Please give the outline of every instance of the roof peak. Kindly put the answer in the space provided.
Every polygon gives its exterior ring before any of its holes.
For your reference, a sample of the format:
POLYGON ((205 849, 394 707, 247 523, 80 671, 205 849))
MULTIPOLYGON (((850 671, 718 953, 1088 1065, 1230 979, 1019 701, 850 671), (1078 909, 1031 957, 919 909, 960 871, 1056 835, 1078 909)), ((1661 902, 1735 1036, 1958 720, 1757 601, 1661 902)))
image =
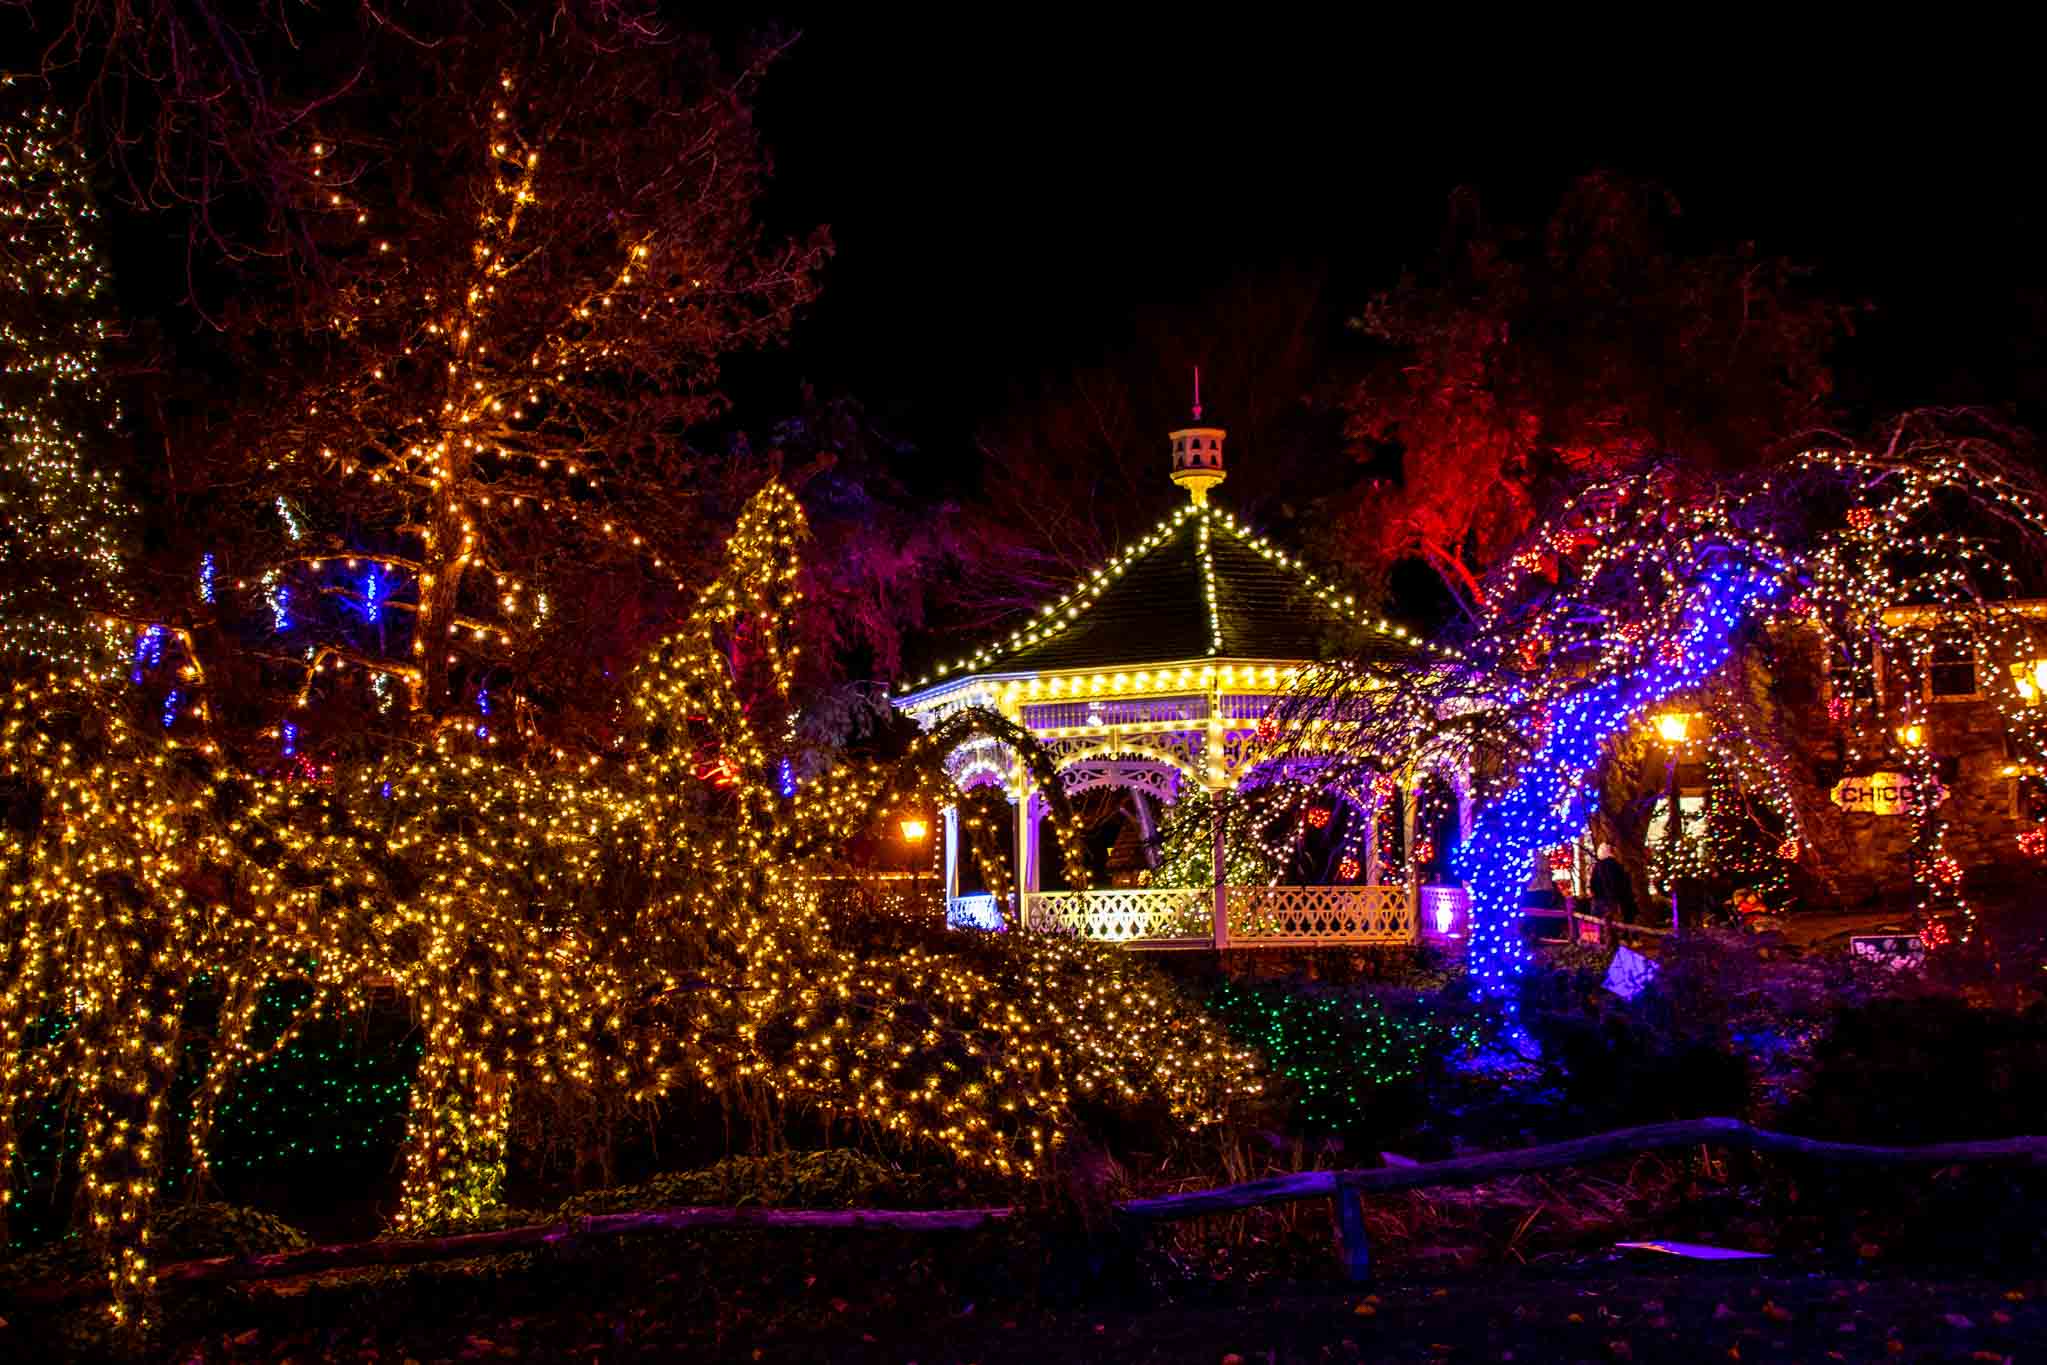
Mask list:
POLYGON ((1203 502, 1183 504, 1109 560, 1085 574, 1073 588, 1002 639, 898 689, 899 695, 976 673, 1094 668, 1093 656, 1106 650, 1118 653, 1117 665, 1143 666, 1169 653, 1175 658, 1313 658, 1313 638, 1341 622, 1384 636, 1389 646, 1428 648, 1418 636, 1380 617, 1375 621, 1359 613, 1354 598, 1221 508, 1203 502), (1177 557, 1164 554, 1190 532, 1191 547, 1177 557), (1219 567, 1212 541, 1228 550, 1219 567))

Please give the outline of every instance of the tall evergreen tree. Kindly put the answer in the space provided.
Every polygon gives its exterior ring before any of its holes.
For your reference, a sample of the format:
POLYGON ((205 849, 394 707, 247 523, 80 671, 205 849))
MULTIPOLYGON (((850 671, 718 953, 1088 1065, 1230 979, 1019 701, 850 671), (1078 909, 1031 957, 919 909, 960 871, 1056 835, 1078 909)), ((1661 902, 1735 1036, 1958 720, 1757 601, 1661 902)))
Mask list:
POLYGON ((123 631, 100 614, 119 609, 125 600, 121 573, 135 512, 94 450, 119 416, 100 366, 113 325, 109 269, 95 239, 98 219, 81 153, 65 134, 65 119, 36 103, 20 83, 0 85, 0 333, 0 551, 0 668, 15 670, 80 667, 100 673, 116 666, 123 631))

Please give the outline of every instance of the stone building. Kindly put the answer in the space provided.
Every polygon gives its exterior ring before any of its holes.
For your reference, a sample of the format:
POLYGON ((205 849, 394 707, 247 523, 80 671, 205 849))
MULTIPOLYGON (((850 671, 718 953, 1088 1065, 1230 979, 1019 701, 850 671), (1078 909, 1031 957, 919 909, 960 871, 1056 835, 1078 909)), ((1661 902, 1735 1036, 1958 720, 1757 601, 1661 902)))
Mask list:
MULTIPOLYGON (((1929 755, 1943 794, 1937 809, 1946 822, 1946 850, 1962 866, 1969 898, 1987 904, 2008 903, 2038 878, 2047 787, 2037 766, 2022 761, 2012 745, 2006 707, 2040 704, 2047 681, 2047 659, 1993 657, 1962 639, 1934 650, 1923 666, 1893 641, 1851 685, 1837 681, 1812 634, 1787 628, 1773 639, 1768 701, 1777 708, 1809 847, 1793 877, 1802 903, 1876 908, 1907 904, 1916 899, 1912 861, 1913 820, 1905 809, 1915 748, 1929 755)), ((1929 608, 1899 607, 1884 612, 1887 632, 1938 626, 1929 608)), ((2001 611, 2047 619, 2047 601, 2002 604, 2001 611)))

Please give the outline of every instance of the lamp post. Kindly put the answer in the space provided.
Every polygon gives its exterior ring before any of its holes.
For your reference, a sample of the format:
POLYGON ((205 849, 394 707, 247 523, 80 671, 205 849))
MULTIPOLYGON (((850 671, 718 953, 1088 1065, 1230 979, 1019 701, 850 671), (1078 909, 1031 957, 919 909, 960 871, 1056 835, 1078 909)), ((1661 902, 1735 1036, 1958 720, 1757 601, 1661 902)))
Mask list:
MULTIPOLYGON (((910 849, 912 873, 911 895, 912 915, 922 913, 914 908, 921 902, 921 846, 929 835, 929 823, 919 812, 907 812, 899 819, 899 831, 904 842, 910 849)), ((941 906, 941 919, 945 912, 941 906)))
POLYGON ((1656 730, 1668 748, 1666 780, 1667 817, 1665 849, 1670 896, 1672 933, 1681 933, 1682 927, 1678 880, 1676 875, 1678 846, 1682 831, 1682 816, 1678 783, 1678 761, 1680 750, 1689 738, 1694 714, 1670 710, 1655 717, 1656 730))

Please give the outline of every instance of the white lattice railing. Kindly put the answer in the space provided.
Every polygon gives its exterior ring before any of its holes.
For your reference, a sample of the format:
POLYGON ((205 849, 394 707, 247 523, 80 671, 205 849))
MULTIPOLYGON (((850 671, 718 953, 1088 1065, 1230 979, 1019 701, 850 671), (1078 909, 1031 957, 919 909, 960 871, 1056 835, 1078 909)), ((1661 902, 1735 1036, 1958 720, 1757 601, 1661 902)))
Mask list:
POLYGON ((1030 893, 1025 898, 1025 927, 1038 932, 1065 934, 1098 941, 1123 942, 1138 939, 1207 939, 1213 936, 1213 889, 1201 888, 1138 888, 1030 893))
POLYGON ((984 893, 955 897, 946 902, 946 922, 948 927, 956 929, 967 928, 993 931, 1003 929, 1003 905, 996 895, 984 893))
POLYGON ((1417 919, 1410 889, 1403 885, 1232 887, 1227 889, 1229 943, 1233 947, 1412 943, 1417 938, 1417 919))
MULTIPOLYGON (((1406 886, 1227 887, 1229 947, 1404 944, 1416 941, 1419 926, 1414 898, 1406 886)), ((1109 942, 1141 940, 1214 941, 1213 890, 1207 887, 1173 889, 1113 889, 1035 893, 1026 896, 1025 926, 1031 930, 1109 942)))

